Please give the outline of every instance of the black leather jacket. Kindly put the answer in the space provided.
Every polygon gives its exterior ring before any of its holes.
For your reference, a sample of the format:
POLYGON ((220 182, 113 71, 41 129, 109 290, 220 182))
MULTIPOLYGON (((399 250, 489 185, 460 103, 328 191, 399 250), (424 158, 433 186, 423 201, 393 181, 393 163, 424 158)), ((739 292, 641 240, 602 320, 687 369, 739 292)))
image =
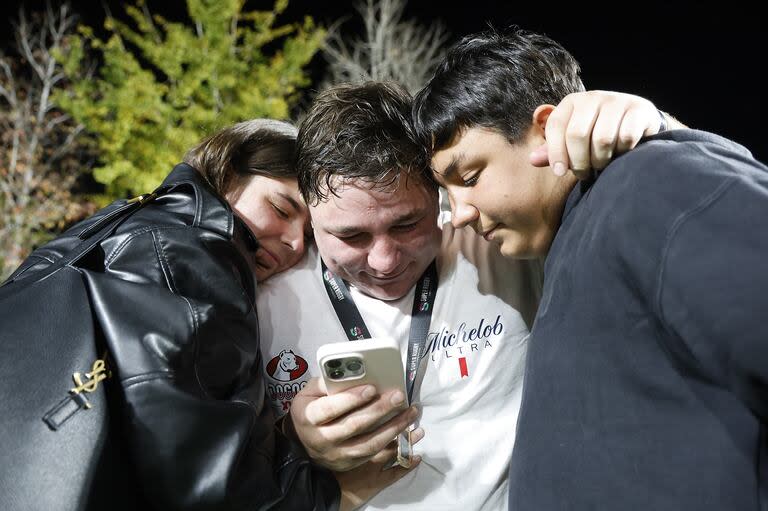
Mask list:
MULTIPOLYGON (((123 411, 118 416, 123 436, 119 450, 128 453, 116 481, 110 481, 112 504, 117 504, 121 494, 141 494, 131 508, 252 510, 257 509, 324 510, 338 508, 339 491, 333 475, 310 462, 301 446, 282 435, 274 425, 275 418, 266 399, 254 301, 255 284, 245 258, 252 257, 258 243, 225 202, 205 186, 195 170, 184 164, 176 166, 160 188, 168 191, 138 210, 101 244, 101 254, 81 263, 93 298, 102 302, 100 324, 107 343, 112 370, 120 377, 116 395, 123 411)), ((108 207, 33 253, 11 278, 23 279, 50 265, 77 242, 76 234, 118 205, 108 207)))

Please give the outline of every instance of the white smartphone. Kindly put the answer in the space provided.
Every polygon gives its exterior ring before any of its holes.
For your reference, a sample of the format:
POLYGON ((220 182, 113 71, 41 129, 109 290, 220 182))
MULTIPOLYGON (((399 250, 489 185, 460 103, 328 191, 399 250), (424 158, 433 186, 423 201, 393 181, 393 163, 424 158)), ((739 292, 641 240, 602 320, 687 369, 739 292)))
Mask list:
MULTIPOLYGON (((373 384, 380 394, 397 388, 406 394, 404 370, 399 347, 396 341, 392 338, 372 338, 362 340, 338 342, 322 345, 317 352, 317 358, 320 368, 320 372, 327 388, 328 394, 334 394, 355 386, 366 384, 373 384)), ((407 404, 403 403, 402 409, 407 408, 407 404)))
MULTIPOLYGON (((324 381, 329 395, 337 393, 358 385, 371 384, 375 386, 379 394, 398 388, 406 396, 405 376, 399 346, 393 338, 373 338, 369 339, 331 343, 321 346, 316 353, 321 375, 324 381)), ((409 429, 397 437, 397 457, 392 466, 399 465, 408 469, 412 462, 412 444, 409 429)), ((407 399, 396 411, 383 418, 380 424, 392 417, 400 410, 407 408, 407 399)))

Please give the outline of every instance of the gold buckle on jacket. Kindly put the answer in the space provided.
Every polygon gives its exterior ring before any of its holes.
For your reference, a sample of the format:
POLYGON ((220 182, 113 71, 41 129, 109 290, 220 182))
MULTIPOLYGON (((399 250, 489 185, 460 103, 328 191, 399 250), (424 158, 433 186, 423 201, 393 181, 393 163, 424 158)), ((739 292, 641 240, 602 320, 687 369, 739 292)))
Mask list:
POLYGON ((136 197, 132 198, 127 201, 128 204, 132 204, 137 202, 142 205, 149 201, 153 200, 157 195, 153 192, 154 193, 143 194, 136 197))
MULTIPOLYGON (((79 394, 82 392, 90 393, 96 391, 99 383, 110 376, 112 375, 107 368, 105 360, 101 359, 98 359, 93 363, 91 372, 84 373, 86 378, 84 382, 80 372, 73 373, 73 379, 77 387, 70 389, 70 392, 74 394, 79 394)), ((91 404, 86 401, 85 406, 87 408, 91 408, 91 404)))

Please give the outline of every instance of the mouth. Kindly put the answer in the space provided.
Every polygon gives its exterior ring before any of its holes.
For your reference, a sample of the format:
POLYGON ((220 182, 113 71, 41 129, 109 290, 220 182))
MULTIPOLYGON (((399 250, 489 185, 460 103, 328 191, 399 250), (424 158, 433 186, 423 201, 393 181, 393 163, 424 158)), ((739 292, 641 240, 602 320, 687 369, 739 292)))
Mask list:
POLYGON ((265 269, 270 269, 275 268, 279 266, 279 261, 274 254, 267 249, 263 245, 257 250, 255 259, 257 265, 265 269))
POLYGON ((377 276, 369 274, 368 275, 370 278, 372 280, 379 283, 388 283, 393 281, 397 279, 403 275, 406 271, 408 269, 408 265, 402 268, 402 269, 387 275, 381 276, 377 276))
POLYGON ((491 241, 492 240, 496 230, 500 227, 497 225, 492 228, 488 230, 481 232, 481 236, 487 241, 491 241))

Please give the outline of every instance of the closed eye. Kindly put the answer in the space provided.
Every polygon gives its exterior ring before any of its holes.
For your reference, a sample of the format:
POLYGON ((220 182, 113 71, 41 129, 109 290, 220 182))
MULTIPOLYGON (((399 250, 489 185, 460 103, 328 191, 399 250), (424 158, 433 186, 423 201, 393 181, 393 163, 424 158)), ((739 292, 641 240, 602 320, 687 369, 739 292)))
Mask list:
POLYGON ((271 204, 273 208, 280 217, 284 219, 288 219, 289 217, 288 213, 283 209, 278 206, 273 202, 271 202, 271 204))
POLYGON ((417 222, 413 222, 411 223, 394 226, 394 229, 398 231, 409 231, 415 228, 417 224, 417 222))
POLYGON ((343 241, 348 242, 353 242, 362 239, 363 235, 363 233, 350 233, 352 234, 336 235, 335 236, 336 238, 343 241))
POLYGON ((461 177, 461 182, 462 186, 468 187, 472 187, 476 184, 478 180, 480 175, 480 171, 466 174, 461 177))

